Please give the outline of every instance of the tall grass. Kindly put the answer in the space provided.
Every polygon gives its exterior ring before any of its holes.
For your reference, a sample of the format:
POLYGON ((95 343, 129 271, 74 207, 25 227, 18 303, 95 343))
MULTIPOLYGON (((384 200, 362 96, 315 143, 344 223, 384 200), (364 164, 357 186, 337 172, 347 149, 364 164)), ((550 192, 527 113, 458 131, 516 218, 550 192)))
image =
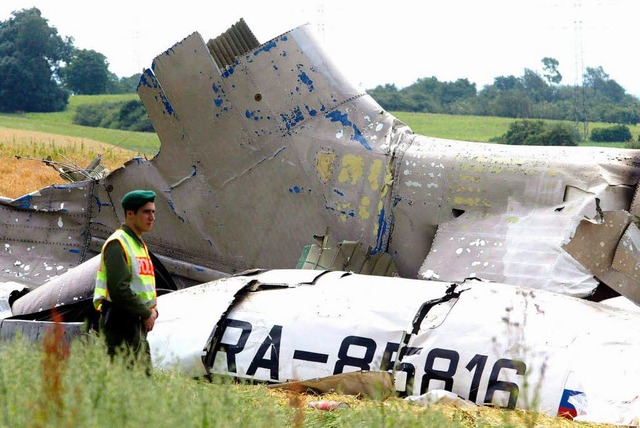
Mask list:
POLYGON ((4 128, 0 128, 0 192, 0 196, 15 198, 53 184, 62 184, 66 183, 55 169, 42 162, 50 157, 52 161, 67 165, 75 165, 79 168, 86 168, 92 160, 101 154, 102 158, 101 164, 111 171, 122 165, 125 161, 142 154, 101 143, 81 138, 4 128))
POLYGON ((444 406, 421 407, 394 396, 380 400, 334 394, 319 397, 314 395, 280 391, 265 386, 233 382, 230 378, 221 377, 210 380, 188 378, 169 371, 156 370, 149 378, 141 365, 130 368, 124 359, 109 360, 103 342, 93 333, 74 340, 70 345, 64 342, 59 331, 54 327, 40 344, 18 337, 0 346, 0 427, 177 427, 455 427, 533 427, 531 421, 541 428, 601 427, 606 425, 580 424, 564 419, 540 415, 534 418, 521 410, 505 411, 484 407, 473 410, 444 406), (342 401, 349 408, 332 412, 321 411, 309 407, 309 402, 322 399, 342 401))
POLYGON ((10 427, 49 427, 53 426, 82 427, 103 426, 112 427, 216 427, 357 426, 444 426, 464 426, 442 413, 417 407, 409 411, 402 401, 391 402, 371 401, 350 397, 351 409, 330 414, 307 407, 307 402, 318 397, 273 391, 262 385, 234 384, 227 378, 215 378, 211 382, 186 378, 169 372, 157 371, 149 378, 142 367, 128 368, 125 360, 117 359, 111 362, 101 341, 93 335, 74 341, 70 347, 62 343, 59 335, 53 331, 42 346, 19 338, 0 347, 0 425, 10 427))

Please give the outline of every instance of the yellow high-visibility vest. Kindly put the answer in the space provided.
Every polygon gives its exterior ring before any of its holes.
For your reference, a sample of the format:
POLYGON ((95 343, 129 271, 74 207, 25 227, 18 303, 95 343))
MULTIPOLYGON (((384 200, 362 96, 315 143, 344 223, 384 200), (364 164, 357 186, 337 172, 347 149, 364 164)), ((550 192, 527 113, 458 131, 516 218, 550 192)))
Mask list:
POLYGON ((154 308, 156 305, 157 294, 156 294, 154 270, 152 262, 145 243, 141 244, 122 229, 117 229, 106 241, 102 248, 101 262, 100 267, 97 273, 93 300, 94 306, 97 310, 101 310, 103 300, 111 301, 108 291, 107 286, 106 270, 104 258, 104 248, 112 241, 117 240, 123 248, 128 267, 132 273, 132 277, 130 285, 131 290, 150 308, 154 308))

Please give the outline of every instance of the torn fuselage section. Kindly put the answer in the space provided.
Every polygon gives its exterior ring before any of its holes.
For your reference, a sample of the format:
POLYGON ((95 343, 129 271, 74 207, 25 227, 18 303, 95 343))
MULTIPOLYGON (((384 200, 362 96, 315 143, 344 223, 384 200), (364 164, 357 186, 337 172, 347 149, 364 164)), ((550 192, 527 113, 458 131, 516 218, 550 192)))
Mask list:
MULTIPOLYGON (((628 156, 620 156, 616 151, 572 149, 571 154, 564 147, 517 147, 433 139, 416 136, 399 160, 394 179, 394 225, 389 251, 396 255, 399 271, 405 275, 412 273, 412 266, 421 263, 418 273, 421 278, 460 281, 473 276, 494 281, 552 291, 577 297, 588 297, 601 282, 607 283, 564 249, 583 219, 598 219, 603 211, 629 210, 639 175, 635 162, 636 151, 621 151, 628 156)), ((595 237, 582 236, 586 246, 590 242, 595 253, 602 240, 595 237)))
POLYGON ((640 348, 640 340, 634 336, 632 326, 639 321, 640 314, 551 293, 507 285, 474 280, 456 284, 434 281, 425 286, 425 281, 310 270, 277 270, 220 280, 160 297, 159 304, 171 311, 170 317, 158 323, 149 337, 154 360, 164 367, 177 367, 191 375, 218 375, 276 384, 322 378, 360 371, 390 371, 393 375, 398 395, 420 395, 430 390, 445 389, 476 403, 538 410, 555 416, 560 410, 562 398, 568 389, 587 398, 591 407, 579 409, 585 414, 601 406, 616 406, 634 394, 633 387, 623 387, 614 400, 603 399, 602 391, 634 384, 627 377, 640 378, 640 367, 633 356, 640 348), (591 368, 603 357, 617 359, 605 375, 591 368))

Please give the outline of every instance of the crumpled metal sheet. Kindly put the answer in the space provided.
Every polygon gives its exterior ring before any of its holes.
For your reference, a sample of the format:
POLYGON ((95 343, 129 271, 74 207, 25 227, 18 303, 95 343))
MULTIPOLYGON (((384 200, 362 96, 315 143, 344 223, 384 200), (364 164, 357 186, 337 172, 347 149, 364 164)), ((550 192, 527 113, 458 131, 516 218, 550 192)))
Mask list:
MULTIPOLYGON (((406 273, 408 261, 414 264, 419 255, 425 256, 418 272, 421 278, 458 281, 475 276, 495 281, 549 290, 582 298, 592 293, 598 283, 594 273, 571 257, 562 247, 569 241, 583 218, 596 218, 602 210, 629 210, 638 176, 634 151, 583 150, 579 148, 508 146, 455 142, 417 137, 404 152, 401 165, 396 171, 394 182, 394 232, 391 238, 390 251, 397 255, 399 270, 406 273)), ((597 252, 595 237, 585 236, 593 253, 597 252)))
POLYGON ((637 247, 640 242, 640 234, 634 220, 635 216, 626 211, 616 211, 612 212, 604 212, 601 221, 582 220, 570 242, 562 247, 598 278, 614 290, 636 303, 640 303, 640 277, 638 273, 638 267, 640 263, 640 252, 637 247))

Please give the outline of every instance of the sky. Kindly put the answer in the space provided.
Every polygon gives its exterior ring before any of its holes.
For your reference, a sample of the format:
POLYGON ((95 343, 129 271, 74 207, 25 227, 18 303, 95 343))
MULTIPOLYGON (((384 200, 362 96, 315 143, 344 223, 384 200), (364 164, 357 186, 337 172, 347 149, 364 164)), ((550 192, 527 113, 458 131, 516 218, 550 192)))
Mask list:
POLYGON ((306 0, 250 0, 238 1, 192 0, 145 2, 118 0, 103 2, 80 0, 0 0, 0 22, 9 19, 13 11, 36 7, 62 37, 71 36, 77 48, 94 50, 107 56, 110 71, 121 77, 128 77, 150 66, 154 58, 193 32, 199 32, 205 40, 217 37, 243 17, 261 44, 300 25, 310 24, 335 63, 353 83, 366 90, 388 82, 402 89, 420 78, 436 77, 440 82, 466 78, 480 89, 499 76, 523 76, 525 67, 543 75, 542 60, 546 56, 558 60, 563 85, 575 85, 587 67, 600 67, 631 94, 640 96, 640 80, 637 53, 640 0, 306 0))

